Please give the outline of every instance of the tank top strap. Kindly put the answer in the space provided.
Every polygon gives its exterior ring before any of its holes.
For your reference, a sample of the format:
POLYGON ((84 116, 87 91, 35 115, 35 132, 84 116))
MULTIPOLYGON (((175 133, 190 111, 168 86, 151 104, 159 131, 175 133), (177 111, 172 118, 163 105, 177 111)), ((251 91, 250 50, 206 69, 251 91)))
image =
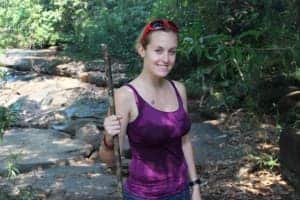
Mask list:
POLYGON ((176 87, 174 82, 171 80, 169 80, 169 81, 173 87, 175 91, 180 108, 181 107, 183 107, 183 102, 181 96, 178 91, 176 87))
POLYGON ((127 84, 124 85, 128 87, 133 91, 133 92, 135 100, 136 103, 139 110, 140 110, 141 106, 142 108, 143 102, 143 98, 142 100, 138 92, 137 91, 131 84, 127 83, 127 84))

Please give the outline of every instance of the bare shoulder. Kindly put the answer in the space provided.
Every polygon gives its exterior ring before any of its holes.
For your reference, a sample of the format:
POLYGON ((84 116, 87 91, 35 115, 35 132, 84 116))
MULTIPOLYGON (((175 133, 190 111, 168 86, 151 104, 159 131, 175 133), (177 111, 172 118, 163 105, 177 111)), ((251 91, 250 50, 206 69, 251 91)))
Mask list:
POLYGON ((122 107, 125 107, 123 106, 130 108, 130 107, 134 101, 134 96, 132 91, 129 87, 125 86, 123 86, 119 88, 114 91, 115 99, 116 103, 122 104, 122 107), (124 103, 125 102, 127 103, 124 103))
POLYGON ((115 97, 121 100, 130 100, 132 97, 132 93, 130 88, 126 86, 123 86, 119 88, 114 91, 115 97))
POLYGON ((186 98, 186 90, 185 86, 182 82, 176 81, 173 80, 173 82, 175 85, 178 91, 182 97, 186 98))

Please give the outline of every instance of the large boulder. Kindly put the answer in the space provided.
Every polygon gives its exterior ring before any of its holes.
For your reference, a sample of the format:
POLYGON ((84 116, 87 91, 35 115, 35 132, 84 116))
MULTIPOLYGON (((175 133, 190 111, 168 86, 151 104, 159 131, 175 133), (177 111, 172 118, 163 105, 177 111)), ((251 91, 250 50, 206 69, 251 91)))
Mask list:
POLYGON ((257 92, 256 97, 258 101, 259 107, 265 111, 263 112, 272 112, 274 113, 278 111, 276 107, 274 105, 278 104, 278 108, 281 113, 284 113, 294 106, 294 100, 299 97, 296 96, 298 95, 293 92, 300 90, 300 81, 296 79, 292 78, 288 78, 284 76, 281 75, 275 76, 268 79, 261 80, 256 83, 257 92))
POLYGON ((10 50, 6 50, 5 54, 1 55, 0 58, 0 65, 6 66, 21 71, 34 71, 40 73, 51 74, 55 74, 55 67, 60 64, 64 62, 64 60, 62 57, 58 57, 56 56, 57 52, 55 49, 35 50, 13 49, 8 49, 10 50))
POLYGON ((296 110, 295 109, 300 107, 300 90, 296 90, 294 91, 289 93, 284 96, 279 100, 278 105, 278 111, 281 112, 279 113, 284 115, 285 114, 292 110, 296 110))
POLYGON ((3 139, 3 143, 1 143, 0 148, 0 174, 5 174, 7 170, 6 163, 10 160, 12 155, 16 155, 16 159, 12 162, 16 162, 18 169, 22 172, 29 171, 35 168, 42 167, 47 167, 61 163, 65 163, 66 164, 70 161, 76 159, 81 159, 91 154, 92 150, 92 146, 79 139, 73 139, 67 134, 60 132, 52 130, 46 129, 21 129, 15 128, 5 132, 3 139))
POLYGON ((297 184, 300 183, 300 130, 294 129, 287 129, 283 130, 280 136, 280 142, 279 140, 280 150, 280 161, 282 166, 285 170, 282 172, 288 176, 286 176, 294 185, 300 189, 300 186, 297 184), (296 174, 295 175, 295 177, 291 178, 289 178, 288 174, 290 173, 296 174), (288 172, 289 173, 284 173, 284 172, 288 172))
POLYGON ((73 162, 70 166, 61 166, 45 169, 39 168, 27 173, 20 174, 13 180, 13 184, 10 180, 4 179, 0 179, 0 188, 11 196, 18 196, 18 193, 23 190, 31 191, 31 193, 44 199, 51 200, 119 200, 116 190, 116 178, 110 174, 108 174, 104 166, 99 163, 97 164, 77 163, 73 162))
POLYGON ((5 56, 8 57, 24 57, 29 56, 44 57, 55 56, 57 53, 57 49, 55 48, 51 48, 47 49, 34 50, 26 49, 7 49, 5 52, 5 56))
MULTIPOLYGON (((56 75, 68 77, 77 78, 84 82, 95 84, 98 86, 106 86, 105 70, 105 66, 104 61, 100 59, 88 61, 73 61, 69 58, 65 56, 60 56, 58 52, 54 49, 36 50, 14 49, 10 49, 5 51, 4 55, 0 55, 0 66, 4 66, 20 71, 33 71, 39 74, 43 74, 56 75)), ((127 65, 114 61, 111 65, 113 75, 114 84, 118 86, 129 80, 125 73, 127 65)))
POLYGON ((0 91, 0 105, 10 107, 16 111, 18 119, 16 121, 15 125, 21 127, 50 128, 69 133, 71 135, 75 135, 75 130, 89 122, 93 122, 101 129, 103 118, 107 112, 107 102, 105 90, 89 84, 83 83, 76 79, 73 79, 62 77, 39 76, 32 74, 29 80, 30 73, 28 73, 24 81, 19 75, 19 80, 7 83, 5 88, 0 91))

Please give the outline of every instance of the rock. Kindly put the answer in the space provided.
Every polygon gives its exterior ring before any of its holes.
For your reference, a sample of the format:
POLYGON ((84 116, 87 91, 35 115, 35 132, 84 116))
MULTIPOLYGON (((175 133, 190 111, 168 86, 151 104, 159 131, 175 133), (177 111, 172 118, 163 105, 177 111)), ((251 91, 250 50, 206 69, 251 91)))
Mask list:
POLYGON ((19 129, 17 128, 6 131, 4 135, 3 142, 0 147, 0 174, 6 174, 6 163, 12 154, 18 155, 16 161, 17 165, 21 172, 25 172, 41 166, 44 167, 48 167, 52 165, 61 164, 67 164, 71 160, 75 159, 79 159, 90 155, 92 150, 92 146, 87 144, 83 141, 76 139, 72 139, 66 134, 52 130, 32 129, 33 128, 24 129, 19 129))
POLYGON ((82 72, 84 73, 79 73, 79 75, 78 76, 80 81, 85 82, 87 83, 88 81, 88 73, 86 72, 82 72))
POLYGON ((47 196, 47 200, 93 200, 108 199, 115 200, 119 199, 116 193, 116 178, 113 176, 107 173, 103 165, 99 164, 87 165, 89 164, 73 164, 70 166, 64 166, 46 169, 37 169, 30 172, 22 174, 16 177, 13 185, 6 179, 0 179, 0 185, 6 185, 6 191, 13 196, 13 190, 25 188, 29 186, 40 193, 40 196, 47 196))
POLYGON ((286 180, 290 183, 295 187, 296 191, 300 191, 300 181, 299 174, 295 173, 295 172, 290 170, 283 166, 280 169, 281 173, 285 180, 286 180))
POLYGON ((85 62, 84 67, 84 72, 95 71, 105 72, 105 69, 104 60, 100 59, 98 60, 96 60, 85 62))
MULTIPOLYGON (((100 59, 96 60, 88 61, 84 62, 80 61, 71 61, 71 59, 66 57, 58 56, 56 48, 52 48, 45 50, 30 50, 16 49, 6 50, 5 54, 0 57, 0 65, 6 66, 16 70, 23 71, 33 71, 39 74, 46 74, 63 76, 77 78, 85 82, 96 84, 98 86, 106 86, 105 75, 105 68, 104 61, 100 59)), ((114 81, 115 85, 119 86, 128 81, 125 73, 127 65, 114 61, 111 65, 112 71, 114 75, 114 81)))
POLYGON ((238 173, 237 172, 236 177, 239 179, 243 179, 243 178, 248 176, 250 174, 254 172, 252 171, 255 171, 257 167, 257 164, 253 163, 246 163, 246 165, 239 168, 238 173))
POLYGON ((278 103, 278 109, 279 113, 283 115, 290 111, 291 109, 295 109, 296 107, 300 107, 300 90, 298 90, 289 93, 281 98, 278 103))
POLYGON ((83 62, 75 62, 73 61, 68 63, 57 65, 56 68, 56 75, 71 77, 75 78, 80 76, 78 75, 83 72, 85 67, 83 62))
POLYGON ((41 77, 37 76, 32 76, 30 80, 26 80, 26 85, 22 79, 13 81, 6 84, 6 89, 0 90, 0 105, 13 108, 18 113, 15 125, 22 127, 49 128, 54 128, 61 131, 65 131, 65 130, 75 136, 75 129, 80 128, 79 124, 84 126, 87 122, 92 121, 101 126, 103 120, 103 116, 107 113, 107 101, 105 97, 106 93, 102 88, 98 88, 92 85, 80 82, 79 80, 62 77, 53 77, 45 76, 41 77))
POLYGON ((119 63, 117 62, 113 62, 111 66, 113 74, 114 73, 125 73, 126 71, 126 67, 127 69, 128 65, 119 63))
POLYGON ((296 129, 285 129, 281 132, 280 137, 279 143, 280 149, 280 159, 281 165, 296 174, 296 177, 298 177, 298 182, 300 182, 300 131, 296 129))
POLYGON ((62 63, 63 61, 62 60, 55 57, 35 57, 32 56, 28 57, 0 57, 0 63, 5 66, 10 67, 16 70, 23 71, 34 71, 38 73, 49 74, 56 74, 56 67, 57 65, 62 63))
POLYGON ((31 50, 27 49, 7 49, 5 52, 6 57, 21 57, 34 56, 38 57, 53 56, 57 54, 57 50, 52 48, 48 48, 50 49, 31 50))
POLYGON ((99 129, 98 128, 95 123, 90 122, 86 124, 78 129, 74 130, 76 131, 76 136, 74 137, 80 140, 85 142, 92 145, 94 149, 98 149, 100 145, 101 133, 99 129))
POLYGON ((51 128, 61 131, 69 133, 73 136, 76 135, 77 130, 78 130, 85 126, 89 123, 92 123, 99 127, 102 127, 102 123, 105 115, 106 115, 107 111, 107 107, 108 105, 106 100, 102 100, 85 99, 87 100, 82 99, 81 100, 68 107, 62 111, 63 115, 62 120, 55 123, 51 123, 51 128))
MULTIPOLYGON (((69 77, 76 78, 84 82, 88 82, 94 84, 98 86, 106 86, 105 75, 105 68, 104 61, 100 59, 83 62, 81 61, 70 61, 70 58, 62 57, 57 54, 56 48, 50 48, 52 49, 40 50, 30 50, 16 49, 6 50, 5 54, 0 56, 0 65, 2 65, 16 70, 23 71, 33 71, 39 74, 46 74, 64 76, 69 77)), ((119 86, 128 81, 125 73, 127 65, 118 63, 119 62, 113 62, 111 65, 113 75, 114 85, 119 86)))
MULTIPOLYGON (((57 65, 62 63, 63 61, 55 57, 53 58, 49 57, 45 58, 41 57, 27 57, 29 58, 24 58, 25 61, 26 59, 30 60, 30 70, 36 72, 40 74, 46 74, 53 75, 57 74, 56 69, 56 67, 57 65)), ((17 66, 15 66, 16 68, 14 69, 20 70, 17 66)))
MULTIPOLYGON (((285 76, 281 75, 277 75, 268 79, 261 80, 256 83, 257 85, 255 86, 258 90, 257 94, 258 104, 260 108, 264 109, 264 112, 271 113, 277 112, 276 107, 273 106, 277 104, 278 104, 281 99, 290 93, 299 90, 300 86, 300 84, 299 80, 290 77, 288 78, 285 76)), ((282 112, 283 111, 285 110, 285 106, 280 105, 279 108, 282 112)))
POLYGON ((67 59, 63 57, 58 57, 57 54, 57 50, 53 49, 36 50, 16 49, 9 49, 5 51, 4 55, 0 55, 0 65, 6 66, 20 71, 34 71, 38 73, 53 74, 57 73, 56 72, 56 66, 64 62, 69 59, 67 59))
POLYGON ((87 95, 84 99, 83 96, 80 100, 76 101, 71 105, 64 110, 64 113, 65 111, 67 117, 71 119, 84 118, 90 118, 101 119, 104 114, 105 116, 108 105, 108 102, 104 99, 98 99, 89 98, 87 95))
POLYGON ((104 72, 88 72, 87 75, 87 82, 94 84, 98 86, 106 86, 106 80, 105 76, 106 77, 104 72))
POLYGON ((201 123, 193 123, 189 135, 190 133, 190 138, 194 148, 194 152, 195 160, 196 164, 202 166, 206 165, 208 162, 213 161, 224 160, 227 156, 224 152, 228 150, 220 150, 220 148, 223 148, 222 145, 227 139, 227 135, 223 134, 219 129, 209 124, 201 123))
MULTIPOLYGON (((106 76, 104 72, 88 72, 87 75, 87 82, 94 84, 98 86, 103 87, 107 85, 106 82, 106 76)), ((124 84, 124 83, 128 82, 128 78, 127 78, 125 73, 117 73, 112 75, 113 82, 115 86, 119 86, 124 84)))
MULTIPOLYGON (((56 66, 56 74, 61 76, 65 76, 69 77, 78 78, 84 82, 88 82, 94 84, 98 86, 106 86, 105 76, 105 70, 104 61, 102 60, 95 60, 93 61, 81 62, 77 62, 73 61, 68 63, 62 64, 56 66)), ((117 63, 113 63, 111 66, 113 75, 113 78, 116 85, 120 85, 128 80, 127 79, 125 72, 126 65, 117 63)))
POLYGON ((102 126, 103 125, 98 123, 100 122, 94 119, 87 118, 83 118, 81 119, 68 119, 65 121, 58 123, 54 123, 48 128, 51 128, 55 130, 60 131, 67 133, 72 137, 75 137, 76 135, 76 130, 80 129, 80 128, 85 126, 86 124, 91 123, 91 122, 100 125, 98 126, 102 126))

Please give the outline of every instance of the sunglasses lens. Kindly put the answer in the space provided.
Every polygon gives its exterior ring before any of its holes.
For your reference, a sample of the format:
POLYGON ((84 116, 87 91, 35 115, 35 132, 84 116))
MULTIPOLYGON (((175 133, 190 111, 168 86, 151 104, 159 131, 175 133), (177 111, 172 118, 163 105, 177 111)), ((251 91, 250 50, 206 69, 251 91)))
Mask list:
POLYGON ((166 21, 159 20, 152 22, 150 25, 153 30, 158 30, 167 28, 171 28, 173 31, 178 32, 178 28, 174 22, 168 20, 166 21))
POLYGON ((151 23, 151 26, 154 30, 164 28, 164 24, 163 21, 155 21, 151 23))
POLYGON ((178 28, 175 23, 171 22, 173 21, 165 20, 156 20, 147 25, 145 29, 141 38, 141 42, 143 43, 144 42, 146 37, 149 33, 153 31, 164 30, 170 29, 175 32, 177 33, 178 32, 178 28))

